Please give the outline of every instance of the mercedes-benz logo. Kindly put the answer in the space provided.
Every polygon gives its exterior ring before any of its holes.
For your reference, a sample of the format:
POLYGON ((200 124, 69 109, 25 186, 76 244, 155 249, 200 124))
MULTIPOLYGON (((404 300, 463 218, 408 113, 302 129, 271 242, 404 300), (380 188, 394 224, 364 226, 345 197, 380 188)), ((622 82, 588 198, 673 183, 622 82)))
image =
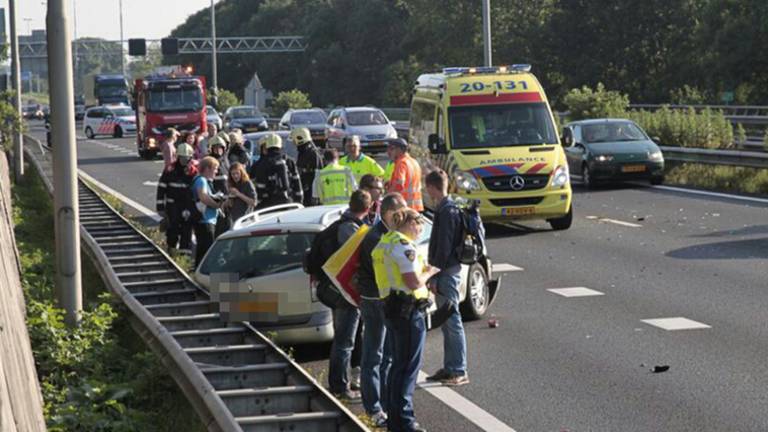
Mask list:
POLYGON ((509 183, 512 190, 518 191, 523 189, 525 185, 525 179, 521 176, 517 175, 512 177, 511 178, 509 182, 509 183))

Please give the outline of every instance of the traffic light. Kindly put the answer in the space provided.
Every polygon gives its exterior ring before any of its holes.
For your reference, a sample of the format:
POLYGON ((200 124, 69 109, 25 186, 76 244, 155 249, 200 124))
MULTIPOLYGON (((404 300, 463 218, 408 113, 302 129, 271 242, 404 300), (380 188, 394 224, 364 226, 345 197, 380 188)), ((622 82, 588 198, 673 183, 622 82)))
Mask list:
POLYGON ((161 41, 161 51, 163 55, 177 55, 179 51, 178 40, 177 38, 162 38, 161 41))
POLYGON ((146 56, 146 39, 128 39, 129 56, 146 56))

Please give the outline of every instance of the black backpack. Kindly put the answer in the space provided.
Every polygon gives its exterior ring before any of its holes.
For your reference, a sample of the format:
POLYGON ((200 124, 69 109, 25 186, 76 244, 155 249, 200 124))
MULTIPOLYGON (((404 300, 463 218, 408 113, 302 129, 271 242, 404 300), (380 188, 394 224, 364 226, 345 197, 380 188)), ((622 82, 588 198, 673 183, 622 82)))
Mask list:
POLYGON ((462 230, 459 244, 457 247, 457 254, 459 261, 463 264, 470 265, 479 261, 484 254, 485 250, 485 230, 480 215, 477 201, 473 201, 469 206, 460 206, 459 208, 462 221, 462 230))

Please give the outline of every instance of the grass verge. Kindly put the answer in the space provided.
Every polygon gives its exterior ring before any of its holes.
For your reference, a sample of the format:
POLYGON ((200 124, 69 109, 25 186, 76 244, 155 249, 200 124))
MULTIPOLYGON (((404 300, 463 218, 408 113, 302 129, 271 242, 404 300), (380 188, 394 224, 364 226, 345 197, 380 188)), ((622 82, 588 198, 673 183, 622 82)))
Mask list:
POLYGON ((682 186, 713 191, 744 195, 768 196, 768 170, 748 167, 735 167, 688 163, 671 165, 665 177, 665 184, 670 185, 682 186))
POLYGON ((121 305, 113 302, 93 264, 87 259, 82 261, 84 307, 82 324, 73 331, 64 326, 62 309, 56 308, 54 286, 54 235, 52 203, 42 182, 32 168, 23 183, 14 185, 14 217, 15 233, 22 264, 22 279, 27 306, 27 320, 44 402, 44 411, 49 431, 177 431, 205 431, 197 416, 159 360, 144 344, 128 323, 128 315, 121 305))

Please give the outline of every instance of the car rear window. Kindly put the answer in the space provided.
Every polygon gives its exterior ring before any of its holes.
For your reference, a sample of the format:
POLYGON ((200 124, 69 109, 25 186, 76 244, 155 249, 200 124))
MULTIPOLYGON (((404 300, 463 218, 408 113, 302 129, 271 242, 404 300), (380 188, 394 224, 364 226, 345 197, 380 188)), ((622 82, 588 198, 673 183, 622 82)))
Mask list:
POLYGON ((379 111, 369 110, 371 111, 359 111, 347 112, 347 120, 350 126, 354 126, 377 125, 382 125, 387 124, 387 120, 385 116, 379 111))
POLYGON ((207 255, 205 260, 201 263, 200 272, 206 275, 217 273, 226 273, 234 275, 241 279, 263 276, 293 270, 301 267, 306 250, 310 248, 315 233, 297 232, 280 233, 223 239, 216 241, 207 255))
POLYGON ((301 112, 297 113, 294 113, 291 118, 291 124, 295 126, 295 125, 299 125, 318 124, 325 123, 326 119, 325 115, 319 112, 301 112))

